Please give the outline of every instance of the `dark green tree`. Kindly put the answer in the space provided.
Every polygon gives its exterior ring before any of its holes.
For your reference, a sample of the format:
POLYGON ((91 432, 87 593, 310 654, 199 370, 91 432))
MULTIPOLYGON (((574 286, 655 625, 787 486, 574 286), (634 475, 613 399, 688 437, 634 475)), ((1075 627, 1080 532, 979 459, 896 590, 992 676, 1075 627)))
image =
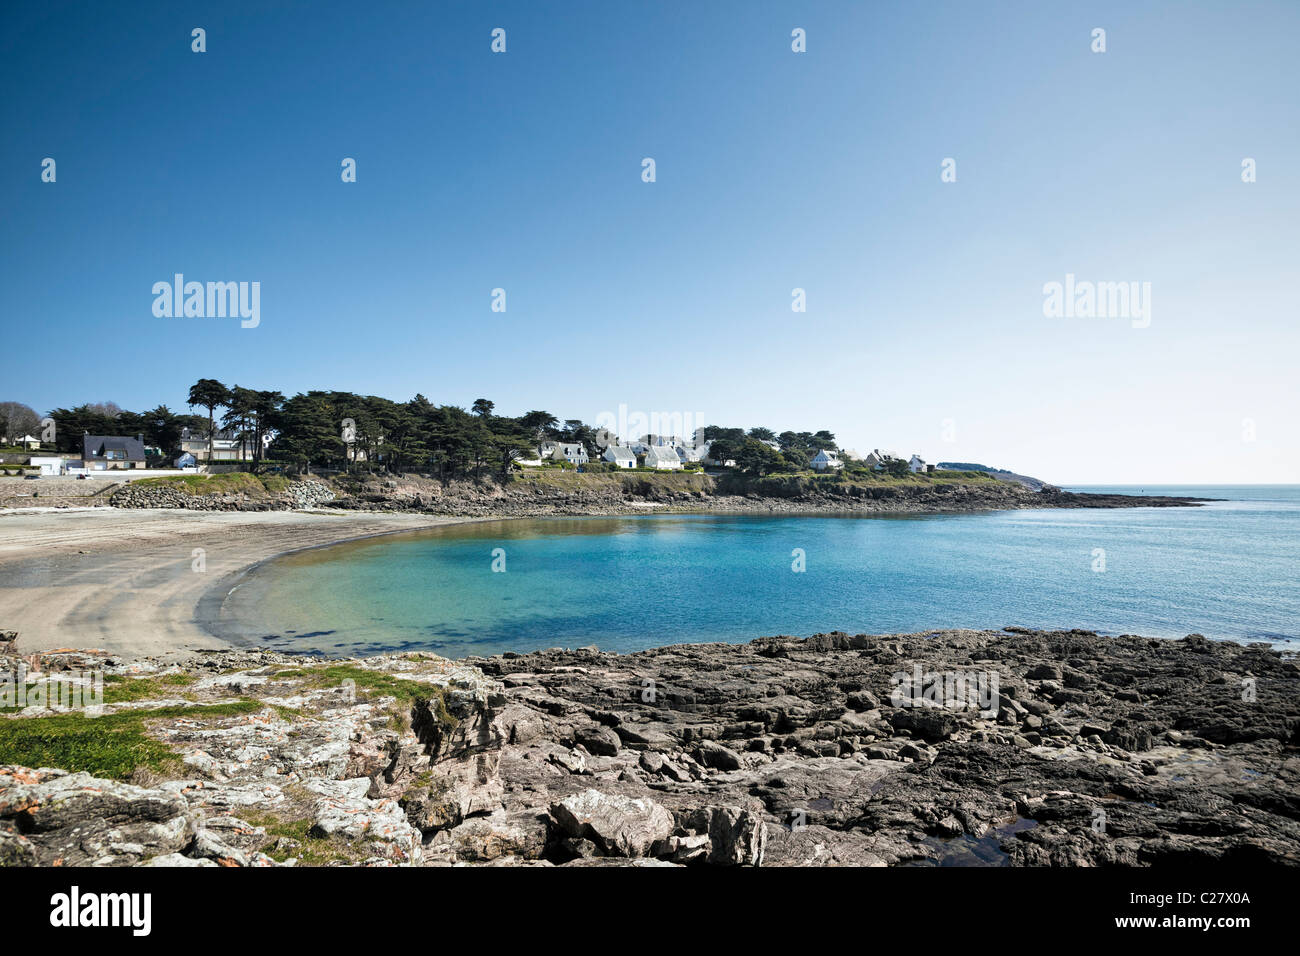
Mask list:
POLYGON ((215 407, 227 407, 230 400, 230 390, 216 379, 199 379, 189 390, 187 402, 191 407, 198 406, 208 409, 208 429, 209 451, 208 460, 212 461, 215 426, 215 407))

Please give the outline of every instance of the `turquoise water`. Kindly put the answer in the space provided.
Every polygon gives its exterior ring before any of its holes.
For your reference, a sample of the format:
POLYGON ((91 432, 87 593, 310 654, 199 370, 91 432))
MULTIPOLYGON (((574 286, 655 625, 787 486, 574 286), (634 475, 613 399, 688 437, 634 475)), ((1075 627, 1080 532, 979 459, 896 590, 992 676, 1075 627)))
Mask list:
POLYGON ((1049 510, 883 517, 678 515, 485 522, 358 542, 286 556, 251 573, 224 604, 220 628, 280 649, 367 654, 390 649, 430 649, 449 656, 593 645, 620 652, 679 642, 744 641, 763 635, 843 631, 873 633, 1016 625, 1178 637, 1195 631, 1216 638, 1294 643, 1300 640, 1300 486, 1159 487, 1070 489, 1225 498, 1200 508, 1049 510), (806 571, 793 572, 794 549, 803 549, 806 571), (493 572, 494 548, 503 550, 505 572, 493 572), (1095 549, 1104 549, 1105 571, 1097 571, 1095 549))

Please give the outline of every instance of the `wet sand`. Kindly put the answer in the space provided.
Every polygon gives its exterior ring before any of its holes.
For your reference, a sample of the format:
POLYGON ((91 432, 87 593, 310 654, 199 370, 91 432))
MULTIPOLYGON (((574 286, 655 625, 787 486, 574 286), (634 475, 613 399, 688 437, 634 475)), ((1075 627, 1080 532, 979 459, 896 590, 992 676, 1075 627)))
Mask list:
POLYGON ((472 519, 411 514, 315 512, 207 512, 100 509, 0 512, 0 630, 17 630, 19 652, 45 651, 60 648, 95 648, 132 657, 184 655, 198 649, 230 646, 204 629, 197 610, 205 595, 224 593, 246 568, 279 554, 362 537, 464 522, 472 519), (202 548, 201 563, 194 551, 202 548))

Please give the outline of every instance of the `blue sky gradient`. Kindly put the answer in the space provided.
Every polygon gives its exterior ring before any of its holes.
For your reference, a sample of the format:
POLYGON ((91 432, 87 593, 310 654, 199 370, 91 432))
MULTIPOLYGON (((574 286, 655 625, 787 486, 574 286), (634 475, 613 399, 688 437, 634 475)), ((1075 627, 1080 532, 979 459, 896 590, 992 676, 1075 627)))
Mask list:
POLYGON ((379 3, 8 4, 0 15, 0 192, 4 329, 10 355, 0 396, 47 410, 91 400, 179 409, 197 377, 287 392, 324 387, 463 405, 487 396, 507 415, 538 408, 592 422, 606 410, 685 411, 719 424, 834 431, 844 445, 1000 465, 1058 482, 1300 482, 1297 273, 1300 260, 1300 5, 1293 3, 379 3), (151 286, 179 272, 194 280, 261 282, 261 325, 241 330, 238 319, 154 317, 151 286), (1042 287, 1070 272, 1082 280, 1151 282, 1151 326, 1138 329, 1125 318, 1045 318, 1042 287), (191 28, 207 29, 207 53, 191 53, 191 28), (492 28, 507 29, 507 53, 490 52, 492 28), (1107 29, 1107 53, 1090 52, 1092 28, 1107 29), (340 182, 342 158, 357 159, 357 183, 340 182), (944 157, 957 159, 957 183, 939 182, 944 157), (42 158, 57 159, 57 183, 41 182, 42 158), (792 288, 807 289, 807 313, 791 312, 792 288), (807 30, 807 53, 790 51, 792 28, 807 30), (1257 160, 1258 182, 1241 182, 1242 158, 1257 160), (506 289, 508 311, 490 311, 493 288, 506 289), (657 182, 640 181, 645 156, 656 159, 657 182))

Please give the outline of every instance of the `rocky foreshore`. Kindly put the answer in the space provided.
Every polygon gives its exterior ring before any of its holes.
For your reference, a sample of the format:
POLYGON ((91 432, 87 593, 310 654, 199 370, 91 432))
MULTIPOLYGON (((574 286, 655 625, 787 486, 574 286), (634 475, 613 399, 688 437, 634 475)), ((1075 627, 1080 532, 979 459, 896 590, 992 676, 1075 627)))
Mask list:
POLYGON ((963 512, 1042 508, 1105 508, 1194 506, 1203 503, 1203 498, 1071 493, 1050 485, 1037 492, 1015 482, 995 480, 864 484, 798 476, 748 478, 744 476, 671 473, 653 475, 627 474, 565 475, 566 482, 442 483, 411 476, 377 477, 346 483, 329 507, 365 511, 405 511, 452 516, 487 517, 524 517, 644 514, 649 510, 686 512, 847 514, 963 512))
MULTIPOLYGON (((424 653, 335 662, 246 650, 205 653, 179 664, 61 651, 30 660, 26 684, 82 683, 106 673, 100 716, 51 712, 48 700, 0 709, 0 861, 13 865, 908 865, 1151 865, 1196 862, 1300 864, 1300 672, 1294 660, 1266 647, 1189 638, 1169 640, 1010 628, 1003 632, 940 631, 917 635, 773 637, 742 644, 679 645, 624 656, 582 648, 452 662, 424 653)), ((27 660, 8 652, 11 672, 27 660)))
POLYGON ((1108 508, 1194 506, 1203 498, 1071 493, 1049 485, 1036 492, 1014 482, 988 480, 964 482, 854 484, 795 476, 758 479, 697 474, 559 474, 542 481, 443 482, 422 476, 341 477, 331 483, 318 479, 301 479, 274 495, 196 494, 174 486, 130 483, 113 493, 107 503, 120 508, 184 508, 194 510, 260 511, 323 506, 346 511, 404 512, 455 517, 491 518, 644 514, 652 511, 751 513, 928 513, 1040 508, 1108 508))
POLYGON ((903 513, 958 512, 1037 508, 1105 508, 1190 506, 1202 503, 1204 498, 1071 493, 1049 485, 1034 490, 1018 483, 977 476, 968 479, 881 481, 840 480, 837 476, 777 475, 760 478, 742 475, 675 472, 576 473, 542 469, 525 472, 506 482, 487 476, 479 480, 442 480, 426 475, 268 476, 269 486, 254 477, 239 483, 217 474, 210 492, 193 476, 165 479, 84 482, 65 479, 43 479, 37 482, 0 478, 0 510, 37 507, 53 509, 100 507, 202 511, 257 512, 326 508, 352 512, 401 512, 453 517, 495 518, 643 514, 649 511, 756 513, 903 513))

